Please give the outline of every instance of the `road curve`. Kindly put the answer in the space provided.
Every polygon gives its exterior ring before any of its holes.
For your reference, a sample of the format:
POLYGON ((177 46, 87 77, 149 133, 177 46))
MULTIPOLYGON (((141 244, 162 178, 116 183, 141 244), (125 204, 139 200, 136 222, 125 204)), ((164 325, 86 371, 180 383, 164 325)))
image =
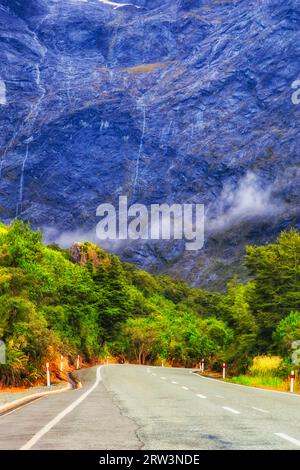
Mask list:
POLYGON ((79 374, 83 385, 82 389, 40 399, 0 418, 0 449, 95 449, 102 450, 113 449, 132 450, 136 449, 153 450, 167 449, 173 450, 234 449, 300 449, 300 396, 281 393, 230 384, 208 379, 192 374, 190 370, 140 366, 114 365, 81 370, 79 374))

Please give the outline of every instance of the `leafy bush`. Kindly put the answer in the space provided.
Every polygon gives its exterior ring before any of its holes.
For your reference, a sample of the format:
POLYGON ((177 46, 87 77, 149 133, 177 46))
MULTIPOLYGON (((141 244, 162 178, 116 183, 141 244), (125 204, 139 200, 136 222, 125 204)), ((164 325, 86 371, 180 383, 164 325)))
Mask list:
POLYGON ((292 311, 287 317, 280 321, 273 335, 273 338, 280 352, 284 354, 292 354, 292 342, 300 340, 300 311, 292 311))

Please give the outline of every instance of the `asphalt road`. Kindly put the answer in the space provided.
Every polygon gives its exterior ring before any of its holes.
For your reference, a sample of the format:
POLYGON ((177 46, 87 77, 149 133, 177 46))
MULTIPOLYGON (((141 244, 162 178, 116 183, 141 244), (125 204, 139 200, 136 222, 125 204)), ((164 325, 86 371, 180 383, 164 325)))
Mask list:
POLYGON ((0 449, 96 449, 100 450, 127 449, 157 450, 162 449, 184 450, 221 449, 300 449, 300 396, 234 385, 200 377, 185 369, 175 369, 141 366, 113 365, 82 370, 79 374, 83 385, 82 389, 42 398, 15 411, 0 417, 0 449))

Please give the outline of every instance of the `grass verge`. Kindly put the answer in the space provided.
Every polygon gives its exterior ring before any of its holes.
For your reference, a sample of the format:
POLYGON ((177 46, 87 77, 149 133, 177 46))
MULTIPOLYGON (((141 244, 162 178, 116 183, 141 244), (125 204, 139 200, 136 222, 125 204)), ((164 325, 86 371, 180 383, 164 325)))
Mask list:
MULTIPOLYGON (((290 387, 289 380, 285 380, 278 377, 267 376, 263 377, 259 376, 252 376, 243 375, 239 376, 226 379, 226 381, 243 385, 276 390, 281 391, 289 391, 290 387)), ((300 392, 299 384, 295 384, 295 392, 300 392)))

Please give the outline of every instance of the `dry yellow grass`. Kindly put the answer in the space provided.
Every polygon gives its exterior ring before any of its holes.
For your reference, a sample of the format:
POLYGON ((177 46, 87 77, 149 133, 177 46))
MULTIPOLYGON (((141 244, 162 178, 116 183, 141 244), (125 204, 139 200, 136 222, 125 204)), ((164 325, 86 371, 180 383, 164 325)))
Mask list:
POLYGON ((278 356, 258 356, 253 359, 252 364, 249 369, 249 374, 252 376, 258 376, 262 377, 265 376, 272 376, 276 375, 280 367, 282 362, 282 358, 278 356))

